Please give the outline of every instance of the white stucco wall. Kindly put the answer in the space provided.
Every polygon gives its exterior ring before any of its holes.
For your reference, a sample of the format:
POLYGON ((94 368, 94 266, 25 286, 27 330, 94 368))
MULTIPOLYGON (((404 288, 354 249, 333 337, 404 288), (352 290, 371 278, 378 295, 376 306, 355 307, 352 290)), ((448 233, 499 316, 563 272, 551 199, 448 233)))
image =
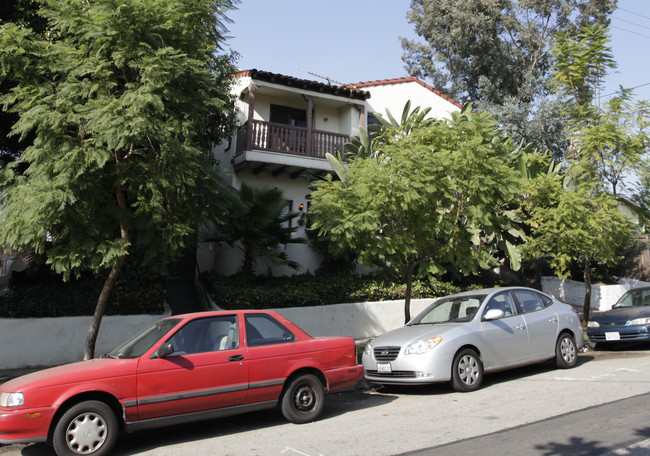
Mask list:
MULTIPOLYGON (((404 325, 404 301, 400 300, 389 301, 341 304, 323 306, 274 309, 280 314, 294 323, 313 337, 328 336, 341 336, 352 337, 357 340, 375 337, 404 325)), ((434 300, 432 299, 418 299, 411 301, 411 307, 410 311, 412 317, 416 315, 434 300)))
POLYGON ((411 100, 411 110, 418 106, 422 108, 431 107, 431 110, 427 116, 429 118, 450 118, 452 112, 459 111, 458 106, 416 82, 406 82, 394 84, 363 87, 360 89, 370 92, 371 96, 366 103, 368 112, 374 112, 385 116, 387 108, 394 117, 399 120, 406 102, 411 100))
MULTIPOLYGON (((0 369, 12 369, 16 368, 50 366, 83 360, 83 350, 92 318, 91 316, 76 317, 9 319, 0 319, 0 345, 2 349, 0 359, 0 369)), ((160 319, 164 315, 131 315, 127 316, 107 316, 103 318, 96 344, 96 354, 101 355, 109 352, 150 324, 160 319)))
MULTIPOLYGON (((584 283, 568 279, 560 279, 556 277, 542 277, 541 281, 542 291, 550 295, 563 302, 580 307, 584 305, 585 291, 585 287, 584 283)), ((592 292, 590 305, 590 309, 598 311, 603 311, 611 309, 618 299, 628 290, 637 286, 645 286, 650 285, 650 283, 631 279, 622 279, 620 284, 608 285, 604 285, 592 284, 592 292)))
MULTIPOLYGON (((81 360, 83 356, 83 349, 92 317, 62 317, 58 318, 28 319, 0 319, 0 347, 3 347, 0 359, 0 369, 16 369, 30 367, 47 367, 81 360)), ((296 324, 312 336, 345 336, 361 339, 371 338, 404 325, 404 301, 397 301, 372 302, 311 307, 276 309, 276 311, 296 324)), ((159 320, 163 315, 137 315, 135 316, 107 316, 103 319, 96 347, 96 355, 107 353, 153 322, 159 320)), ((431 299, 411 301, 411 315, 414 316, 431 302, 431 299)))

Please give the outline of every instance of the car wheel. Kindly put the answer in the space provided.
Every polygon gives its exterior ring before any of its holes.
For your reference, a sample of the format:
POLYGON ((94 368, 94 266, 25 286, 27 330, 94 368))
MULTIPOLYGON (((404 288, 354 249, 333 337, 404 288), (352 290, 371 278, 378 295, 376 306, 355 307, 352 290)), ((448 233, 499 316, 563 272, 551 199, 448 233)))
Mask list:
POLYGON ((72 407, 64 413, 58 421, 54 430, 52 442, 55 451, 58 456, 92 455, 97 456, 110 454, 117 439, 118 427, 118 422, 114 412, 107 404, 99 401, 85 401, 72 407))
POLYGON ((284 416, 290 421, 297 424, 301 424, 313 421, 318 418, 324 408, 324 400, 325 396, 323 384, 317 377, 311 374, 303 374, 291 380, 281 400, 281 409, 284 416))
POLYGON ((452 367, 452 385, 453 389, 459 392, 466 392, 473 391, 479 388, 483 379, 483 366, 478 356, 474 350, 470 349, 464 349, 455 355, 452 367))
POLYGON ((577 362, 578 356, 576 344, 573 337, 568 333, 562 333, 558 339, 556 345, 556 364, 558 368, 566 369, 574 367, 577 362))

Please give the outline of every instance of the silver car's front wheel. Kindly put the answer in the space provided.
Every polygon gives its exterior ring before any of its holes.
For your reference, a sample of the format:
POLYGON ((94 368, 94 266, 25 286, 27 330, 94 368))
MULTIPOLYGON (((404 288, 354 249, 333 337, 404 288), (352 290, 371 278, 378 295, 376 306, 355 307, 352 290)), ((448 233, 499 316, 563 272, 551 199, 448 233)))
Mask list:
POLYGON ((465 349, 457 353, 454 359, 452 367, 452 386, 456 391, 463 392, 467 392, 475 390, 479 388, 482 382, 483 376, 483 367, 479 357, 474 350, 469 349, 465 349))
POLYGON ((559 336, 556 346, 556 363, 557 367, 566 369, 574 367, 577 363, 578 357, 577 348, 574 339, 570 334, 565 332, 559 336))

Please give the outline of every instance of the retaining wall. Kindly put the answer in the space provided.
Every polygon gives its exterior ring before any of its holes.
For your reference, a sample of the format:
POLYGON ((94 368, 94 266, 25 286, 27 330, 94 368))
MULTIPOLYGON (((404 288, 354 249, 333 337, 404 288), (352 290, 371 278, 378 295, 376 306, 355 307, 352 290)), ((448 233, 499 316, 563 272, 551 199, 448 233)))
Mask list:
MULTIPOLYGON (((43 367, 78 361, 83 358, 83 350, 92 316, 33 319, 0 319, 0 369, 16 369, 28 367, 43 367)), ((358 340, 374 337, 404 325, 404 300, 369 302, 307 307, 275 309, 279 313, 296 324, 312 336, 349 336, 358 340)), ((107 353, 151 323, 165 315, 137 315, 133 316, 104 316, 96 346, 96 354, 107 353)), ((543 277, 541 282, 543 291, 566 303, 582 307, 584 300, 584 284, 573 280, 543 277)), ((624 292, 635 286, 650 285, 649 283, 624 278, 619 285, 593 285, 591 305, 592 310, 608 310, 624 292)), ((411 301, 411 316, 415 315, 434 300, 423 299, 411 301)))
MULTIPOLYGON (((562 302, 581 307, 584 305, 585 289, 584 282, 580 282, 568 279, 560 279, 556 277, 541 277, 542 291, 554 297, 562 302)), ((598 311, 610 310, 613 305, 628 289, 640 286, 649 286, 650 282, 646 282, 630 279, 621 279, 620 284, 608 285, 604 285, 592 284, 592 291, 590 305, 590 309, 598 311)))
MULTIPOLYGON (((19 369, 29 367, 45 367, 83 360, 83 350, 92 317, 68 317, 33 319, 0 319, 0 369, 19 369)), ((277 309, 276 311, 296 324, 312 336, 348 336, 358 339, 374 337, 404 324, 404 300, 294 308, 277 309)), ((165 315, 134 315, 130 316, 104 316, 96 344, 96 354, 101 355, 110 351, 151 323, 160 319, 165 315)), ((411 301, 411 316, 415 315, 433 300, 431 299, 411 301)))
MULTIPOLYGON (((92 318, 91 316, 77 317, 0 319, 0 369, 13 369, 29 367, 47 367, 82 360, 85 343, 92 318)), ((104 316, 96 344, 96 355, 109 352, 151 323, 160 319, 163 315, 130 315, 128 316, 104 316)))

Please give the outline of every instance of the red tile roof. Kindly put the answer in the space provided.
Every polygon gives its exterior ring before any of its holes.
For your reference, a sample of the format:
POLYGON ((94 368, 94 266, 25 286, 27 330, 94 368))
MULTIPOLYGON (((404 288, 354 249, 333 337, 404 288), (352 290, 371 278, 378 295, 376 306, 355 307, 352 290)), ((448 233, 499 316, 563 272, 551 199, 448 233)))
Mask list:
POLYGON ((252 69, 250 70, 244 70, 234 74, 234 77, 249 77, 256 79, 291 87, 295 87, 307 90, 318 92, 360 100, 367 100, 371 95, 366 91, 359 90, 350 85, 332 85, 310 80, 302 79, 275 73, 252 69))
POLYGON ((436 89, 413 76, 404 77, 371 81, 355 83, 353 84, 346 84, 343 86, 352 89, 361 89, 365 87, 369 87, 387 85, 393 85, 403 83, 415 82, 460 108, 462 108, 462 104, 460 103, 436 89))

